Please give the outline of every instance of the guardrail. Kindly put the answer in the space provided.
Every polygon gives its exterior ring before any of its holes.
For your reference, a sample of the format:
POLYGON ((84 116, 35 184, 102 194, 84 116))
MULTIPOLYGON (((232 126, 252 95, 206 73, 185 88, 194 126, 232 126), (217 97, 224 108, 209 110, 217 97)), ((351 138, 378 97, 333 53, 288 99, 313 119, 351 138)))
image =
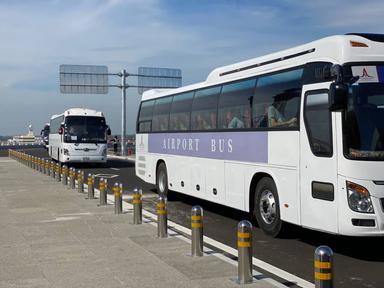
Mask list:
MULTIPOLYGON (((53 161, 50 163, 41 158, 32 156, 22 151, 9 149, 8 152, 9 157, 41 173, 51 177, 58 183, 61 175, 65 180, 61 182, 73 190, 77 185, 79 193, 84 193, 84 171, 78 171, 77 174, 78 179, 76 184, 76 170, 73 168, 62 167, 58 162, 55 166, 53 161)), ((244 284, 253 283, 258 281, 253 275, 253 252, 252 225, 247 219, 239 222, 237 229, 238 267, 238 275, 234 280, 239 284, 244 284)), ((315 288, 332 288, 334 279, 333 270, 333 250, 327 246, 318 246, 314 253, 314 276, 315 288)), ((203 209, 199 206, 193 206, 191 213, 191 246, 192 256, 203 256, 204 245, 203 238, 203 209)), ((168 233, 167 216, 168 210, 167 199, 164 195, 160 195, 156 204, 157 218, 157 238, 168 238, 168 233)), ((88 195, 88 199, 95 199, 93 190, 97 190, 100 200, 99 206, 107 206, 107 186, 106 179, 101 178, 99 184, 99 190, 94 188, 94 176, 88 173, 87 183, 88 195)), ((136 188, 132 193, 133 215, 133 225, 142 224, 142 191, 136 188)), ((122 184, 116 182, 113 189, 114 194, 115 214, 123 214, 122 199, 122 184)))

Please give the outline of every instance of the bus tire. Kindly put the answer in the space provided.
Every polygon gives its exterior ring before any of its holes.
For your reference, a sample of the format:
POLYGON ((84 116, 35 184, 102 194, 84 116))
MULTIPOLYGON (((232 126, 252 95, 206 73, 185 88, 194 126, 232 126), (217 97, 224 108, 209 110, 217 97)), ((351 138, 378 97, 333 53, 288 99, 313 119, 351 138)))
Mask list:
POLYGON ((281 233, 282 229, 282 221, 280 215, 280 208, 278 194, 276 186, 272 178, 268 177, 263 177, 258 183, 256 187, 254 201, 253 214, 256 219, 259 226, 263 231, 266 234, 273 237, 277 237, 281 233))
POLYGON ((156 174, 156 187, 159 195, 167 196, 168 194, 168 181, 167 170, 166 166, 164 162, 161 162, 158 166, 156 174))

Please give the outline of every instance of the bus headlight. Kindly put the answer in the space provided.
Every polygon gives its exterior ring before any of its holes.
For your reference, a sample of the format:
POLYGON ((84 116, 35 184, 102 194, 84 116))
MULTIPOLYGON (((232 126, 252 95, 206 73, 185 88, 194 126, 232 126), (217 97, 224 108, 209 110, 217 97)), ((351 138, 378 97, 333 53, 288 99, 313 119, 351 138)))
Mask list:
POLYGON ((347 181, 346 184, 349 207, 354 211, 362 213, 374 213, 374 210, 369 192, 365 187, 359 185, 352 182, 347 181))
POLYGON ((69 156, 70 154, 69 155, 69 150, 68 149, 64 149, 63 151, 64 155, 65 155, 69 156))

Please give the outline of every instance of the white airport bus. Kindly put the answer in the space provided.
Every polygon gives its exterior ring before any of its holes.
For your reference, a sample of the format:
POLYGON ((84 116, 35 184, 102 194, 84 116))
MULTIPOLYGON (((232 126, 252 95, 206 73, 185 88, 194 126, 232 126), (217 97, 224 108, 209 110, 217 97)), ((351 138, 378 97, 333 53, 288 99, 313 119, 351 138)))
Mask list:
POLYGON ((107 159, 107 135, 110 135, 110 128, 107 126, 105 118, 102 112, 81 108, 72 108, 61 114, 52 116, 50 122, 50 129, 48 151, 50 157, 60 162, 78 162, 101 163, 106 163, 107 159))
POLYGON ((143 95, 137 121, 136 158, 136 175, 146 181, 157 185, 160 194, 175 191, 245 211, 249 211, 264 232, 273 236, 279 235, 284 221, 312 229, 338 234, 360 236, 384 235, 384 35, 372 34, 348 34, 325 38, 297 47, 213 70, 204 82, 166 91, 148 91, 143 95))

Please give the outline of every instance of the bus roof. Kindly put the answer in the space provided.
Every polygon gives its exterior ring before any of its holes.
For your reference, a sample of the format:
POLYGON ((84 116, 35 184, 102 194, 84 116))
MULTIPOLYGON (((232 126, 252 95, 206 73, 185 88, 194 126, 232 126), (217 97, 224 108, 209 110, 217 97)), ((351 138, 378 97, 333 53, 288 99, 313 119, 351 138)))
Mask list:
POLYGON ((104 117, 103 113, 99 111, 94 110, 85 108, 72 108, 63 112, 63 113, 51 116, 51 119, 58 118, 56 117, 63 116, 65 117, 70 116, 93 116, 104 117))
POLYGON ((165 91, 156 91, 150 90, 143 93, 142 100, 147 100, 191 90, 222 83, 225 82, 288 68, 305 64, 309 62, 324 61, 338 64, 342 64, 350 62, 357 62, 382 61, 384 56, 384 48, 383 35, 377 34, 353 34, 329 36, 309 43, 259 57, 214 69, 208 76, 206 81, 165 91))

